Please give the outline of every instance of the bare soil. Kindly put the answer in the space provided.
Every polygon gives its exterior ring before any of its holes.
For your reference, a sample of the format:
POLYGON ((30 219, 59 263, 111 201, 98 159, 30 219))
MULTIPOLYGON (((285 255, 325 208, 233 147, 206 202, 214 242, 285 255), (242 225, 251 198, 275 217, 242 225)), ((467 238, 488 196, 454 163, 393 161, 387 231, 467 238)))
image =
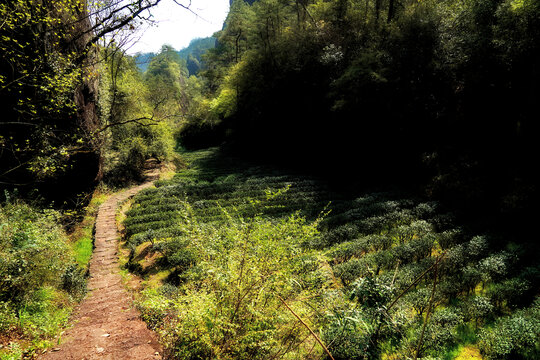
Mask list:
POLYGON ((133 299, 122 282, 118 260, 118 245, 119 235, 115 218, 117 207, 123 202, 141 190, 151 186, 159 172, 155 169, 147 173, 149 181, 112 196, 100 207, 96 221, 95 248, 90 264, 89 293, 78 308, 73 318, 74 326, 64 334, 60 345, 39 358, 45 360, 60 359, 64 360, 73 359, 81 360, 100 359, 162 359, 162 348, 158 343, 156 334, 149 330, 144 322, 140 319, 140 315, 133 305, 133 299))

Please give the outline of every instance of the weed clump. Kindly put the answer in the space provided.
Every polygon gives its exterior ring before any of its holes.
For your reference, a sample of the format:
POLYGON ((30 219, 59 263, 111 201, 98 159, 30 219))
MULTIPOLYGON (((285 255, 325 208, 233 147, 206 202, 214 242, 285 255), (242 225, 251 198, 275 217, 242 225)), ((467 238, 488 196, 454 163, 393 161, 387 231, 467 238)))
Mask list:
POLYGON ((59 214, 51 210, 37 210, 23 203, 10 203, 0 207, 0 332, 30 341, 31 345, 23 347, 16 345, 0 350, 0 357, 3 353, 12 354, 23 353, 28 356, 35 351, 48 345, 47 339, 54 337, 67 322, 71 307, 69 305, 84 295, 86 287, 85 271, 78 266, 65 233, 59 224, 59 214))

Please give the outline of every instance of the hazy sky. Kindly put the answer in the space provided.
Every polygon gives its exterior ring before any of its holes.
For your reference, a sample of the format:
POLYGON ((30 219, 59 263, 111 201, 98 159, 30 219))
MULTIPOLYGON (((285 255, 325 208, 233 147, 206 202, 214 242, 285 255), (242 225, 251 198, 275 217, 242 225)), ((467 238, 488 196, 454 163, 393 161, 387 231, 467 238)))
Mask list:
MULTIPOLYGON (((221 29, 229 8, 229 0, 192 0, 190 9, 199 15, 199 17, 185 9, 175 4, 173 0, 162 0, 152 11, 153 16, 157 23, 157 26, 147 27, 141 32, 142 36, 139 41, 132 45, 128 51, 129 55, 138 52, 157 52, 163 44, 169 44, 178 50, 187 46, 191 40, 195 38, 211 36, 215 32, 221 29)), ((182 4, 189 5, 189 0, 177 0, 182 4)))

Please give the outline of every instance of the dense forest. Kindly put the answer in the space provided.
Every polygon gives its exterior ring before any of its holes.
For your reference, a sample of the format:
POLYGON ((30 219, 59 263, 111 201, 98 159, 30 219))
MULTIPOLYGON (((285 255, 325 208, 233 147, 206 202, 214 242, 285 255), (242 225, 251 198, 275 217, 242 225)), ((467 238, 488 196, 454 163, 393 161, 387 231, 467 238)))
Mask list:
MULTIPOLYGON (((178 51, 179 56, 186 61, 186 66, 190 75, 197 75, 203 66, 202 61, 202 56, 207 50, 215 47, 216 41, 215 37, 208 37, 206 38, 199 38, 192 40, 188 46, 178 51)), ((145 72, 147 70, 149 62, 157 55, 153 53, 137 53, 134 57, 138 67, 141 72, 145 72)))
POLYGON ((161 0, 125 1, 21 0, 0 3, 0 95, 4 104, 0 128, 0 359, 30 358, 50 347, 68 324, 71 311, 85 295, 89 260, 92 254, 92 228, 98 206, 110 193, 144 180, 145 163, 151 158, 176 169, 177 174, 136 197, 123 218, 122 264, 127 276, 143 279, 135 302, 148 326, 157 332, 169 358, 186 359, 317 359, 536 359, 540 357, 539 249, 534 230, 538 184, 538 101, 540 97, 540 2, 531 0, 232 0, 223 28, 209 38, 197 39, 180 51, 164 44, 159 52, 128 56, 127 47, 139 25, 152 20, 152 10, 161 0))
POLYGON ((537 2, 531 1, 376 1, 259 1, 251 5, 234 1, 224 30, 218 34, 218 47, 209 51, 204 77, 212 99, 209 113, 205 118, 196 117, 181 135, 184 146, 195 148, 212 140, 216 144, 225 141, 237 151, 295 167, 305 167, 336 178, 371 184, 381 183, 421 185, 426 191, 475 213, 486 211, 507 221, 525 221, 511 225, 512 232, 528 223, 537 182, 533 169, 537 155, 535 104, 538 97, 539 22, 537 2))

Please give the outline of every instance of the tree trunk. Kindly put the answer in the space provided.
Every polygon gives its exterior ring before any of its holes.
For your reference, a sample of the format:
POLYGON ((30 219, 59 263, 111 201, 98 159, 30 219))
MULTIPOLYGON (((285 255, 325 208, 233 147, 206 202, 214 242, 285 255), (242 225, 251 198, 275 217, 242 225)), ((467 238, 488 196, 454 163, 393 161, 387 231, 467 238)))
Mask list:
POLYGON ((395 6, 395 0, 389 0, 388 14, 387 18, 387 22, 390 23, 392 20, 394 16, 395 6))

